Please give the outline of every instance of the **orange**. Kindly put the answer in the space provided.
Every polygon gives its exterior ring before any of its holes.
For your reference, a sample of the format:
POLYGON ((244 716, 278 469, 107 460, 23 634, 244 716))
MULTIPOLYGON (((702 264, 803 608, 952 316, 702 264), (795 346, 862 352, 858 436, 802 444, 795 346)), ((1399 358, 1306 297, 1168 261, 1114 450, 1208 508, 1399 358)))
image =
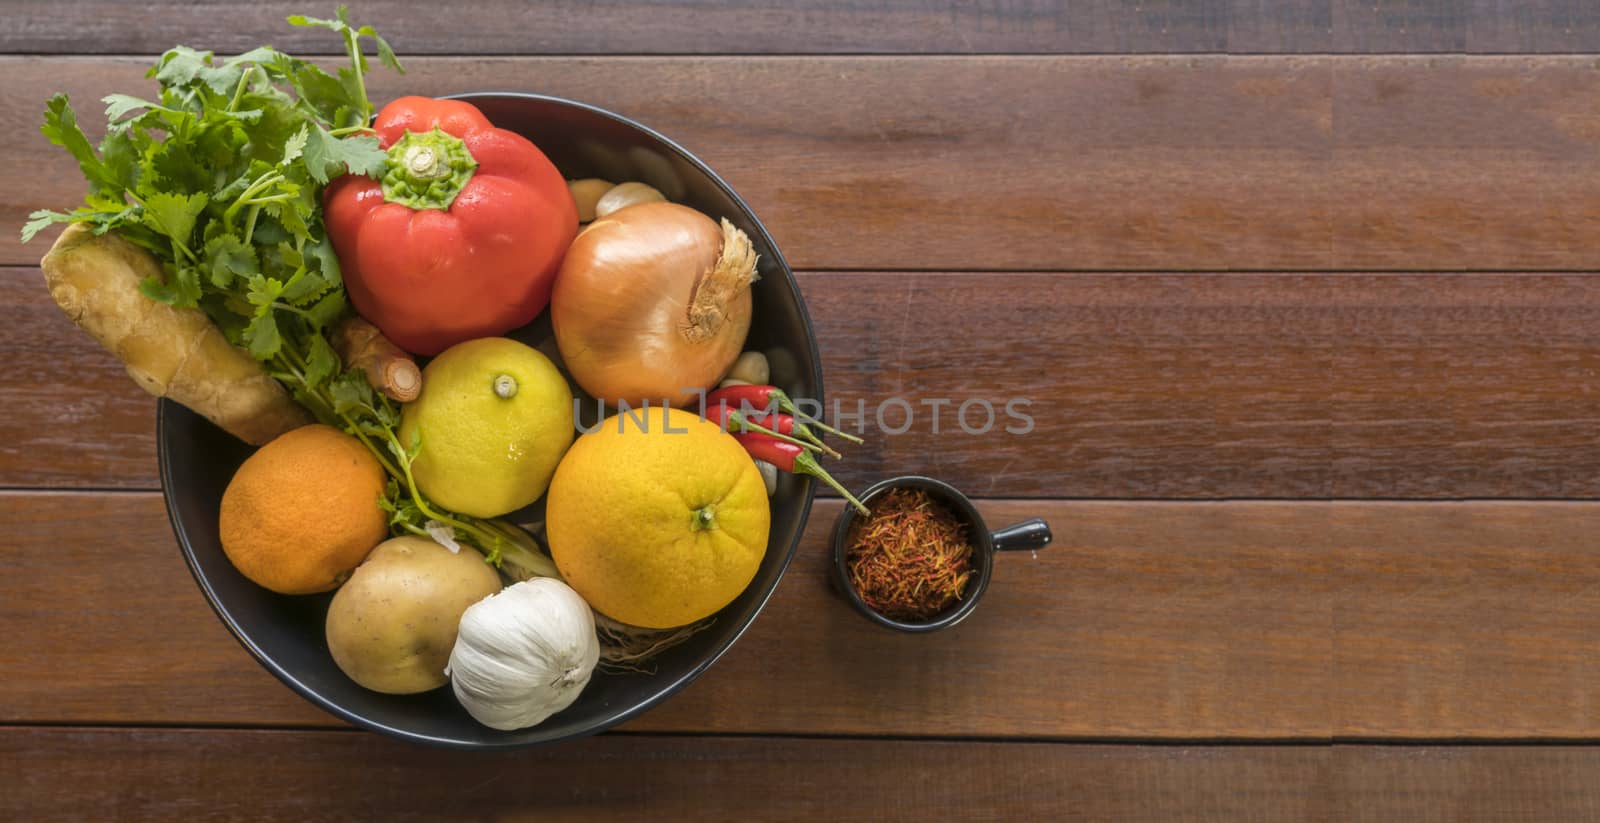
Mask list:
POLYGON ((753 461, 734 438, 689 410, 652 408, 611 417, 593 431, 578 438, 559 465, 549 487, 546 512, 547 539, 553 557, 564 579, 599 612, 624 623, 649 629, 682 626, 713 614, 737 597, 752 581, 766 550, 771 514, 763 480, 753 461))
POLYGON ((339 586, 387 534, 387 517, 377 503, 385 491, 386 477, 381 465, 358 440, 331 427, 318 424, 296 428, 267 443, 242 464, 223 494, 219 522, 222 546, 230 562, 251 581, 282 594, 307 594, 331 590, 339 586))

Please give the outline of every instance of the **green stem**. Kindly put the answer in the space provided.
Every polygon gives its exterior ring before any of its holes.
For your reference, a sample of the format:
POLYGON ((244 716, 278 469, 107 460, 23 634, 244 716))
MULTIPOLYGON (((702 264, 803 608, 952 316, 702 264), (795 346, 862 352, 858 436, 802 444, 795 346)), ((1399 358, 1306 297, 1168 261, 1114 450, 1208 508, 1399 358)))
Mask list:
POLYGON ((309 311, 280 301, 276 301, 271 305, 276 309, 285 310, 299 315, 310 321, 315 325, 315 320, 309 311))
POLYGON ((365 124, 370 121, 372 114, 372 109, 365 86, 362 66, 363 62, 359 44, 359 36, 354 30, 347 27, 345 33, 347 47, 351 60, 356 86, 359 92, 362 116, 361 123, 365 124))
POLYGON ((249 246, 252 241, 253 231, 258 216, 261 210, 259 206, 253 206, 251 209, 247 218, 244 234, 244 243, 249 246))
POLYGON ((241 100, 244 92, 247 87, 253 67, 245 70, 242 74, 233 96, 226 110, 230 112, 236 111, 241 100))
POLYGON ((285 179, 282 174, 270 171, 265 173, 248 187, 224 212, 224 221, 231 229, 236 212, 244 206, 251 204, 251 199, 262 190, 285 179))
MULTIPOLYGON (((430 520, 445 524, 463 536, 488 557, 492 559, 497 555, 501 562, 508 561, 536 576, 560 577, 553 563, 525 545, 526 535, 515 535, 505 527, 491 520, 483 520, 436 510, 428 502, 417 486, 411 468, 409 457, 397 457, 400 472, 397 478, 402 480, 418 510, 430 520)), ((385 434, 389 442, 395 447, 398 456, 406 453, 393 431, 386 429, 385 434)))
POLYGON ((435 127, 427 132, 408 132, 387 149, 388 163, 381 179, 384 198, 387 202, 398 203, 414 210, 448 209, 476 171, 477 163, 462 139, 435 127))
POLYGON ((484 520, 483 525, 498 532, 505 538, 514 551, 509 555, 503 552, 502 558, 518 566, 534 576, 562 579, 559 570, 552 560, 537 550, 537 546, 521 529, 498 520, 484 520))
POLYGON ((322 408, 313 410, 321 422, 331 424, 342 422, 342 429, 358 439, 380 463, 387 475, 398 480, 402 478, 402 473, 389 459, 385 452, 376 445, 348 413, 339 413, 326 387, 312 387, 304 376, 305 360, 293 349, 285 345, 274 358, 274 363, 280 371, 285 372, 304 388, 307 395, 316 400, 322 408))
POLYGON ((253 198, 246 205, 257 206, 275 202, 281 202, 297 198, 299 194, 285 192, 275 195, 253 198))

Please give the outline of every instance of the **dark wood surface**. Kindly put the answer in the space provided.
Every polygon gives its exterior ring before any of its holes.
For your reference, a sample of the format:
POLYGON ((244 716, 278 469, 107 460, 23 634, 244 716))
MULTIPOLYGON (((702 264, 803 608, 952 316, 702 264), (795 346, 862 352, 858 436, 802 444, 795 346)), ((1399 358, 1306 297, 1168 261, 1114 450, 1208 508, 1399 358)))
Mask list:
MULTIPOLYGON (((1594 626, 1600 622, 1600 548, 1593 539, 1600 503, 1523 502, 1415 503, 984 501, 985 517, 996 526, 1039 515, 1054 524, 1057 544, 1037 554, 1003 555, 982 609, 958 632, 913 638, 879 631, 836 602, 826 580, 827 532, 842 506, 819 502, 790 573, 750 632, 707 675, 627 728, 671 732, 1188 740, 1503 739, 1600 737, 1594 626)), ((255 666, 208 610, 177 554, 156 493, 12 493, 0 495, 0 522, 10 523, 12 589, 0 615, 32 627, 0 644, 0 671, 51 671, 51 678, 0 678, 0 723, 337 726, 255 666)))
MULTIPOLYGON (((588 101, 624 114, 673 137, 716 169, 748 200, 796 268, 848 270, 1411 270, 1556 271, 1600 268, 1600 83, 1589 57, 988 57, 418 58, 407 75, 373 74, 374 96, 492 90, 535 91, 588 101)), ((14 223, 42 204, 71 204, 82 190, 73 162, 36 132, 47 91, 65 90, 91 115, 108 89, 143 89, 149 58, 0 57, 0 127, 17 136, 10 161, 31 172, 0 191, 0 222, 14 223)), ((0 232, 0 263, 33 264, 40 254, 0 232)))
MULTIPOLYGON (((906 435, 874 434, 838 471, 854 487, 910 470, 932 473, 971 491, 993 524, 1044 515, 1058 541, 1040 554, 1003 556, 983 608, 956 632, 917 639, 879 632, 839 605, 824 580, 824 536, 841 504, 819 501, 792 569, 751 631, 694 685, 615 734, 526 752, 482 757, 410 747, 346 727, 302 701, 253 662, 208 609, 183 564, 162 511, 154 460, 154 403, 49 304, 35 264, 49 237, 27 248, 0 231, 0 623, 0 819, 650 819, 1551 821, 1600 818, 1600 358, 1600 10, 1573 1, 920 3, 801 0, 792 4, 492 1, 433 9, 386 1, 355 4, 409 59, 407 77, 375 76, 375 98, 504 88, 575 97, 659 128, 708 162, 752 204, 795 267, 819 338, 831 401, 1030 398, 1037 429, 1025 437, 963 434, 946 410, 937 436, 923 405, 906 435)), ((328 39, 278 25, 299 3, 0 2, 0 123, 10 135, 0 227, 14 227, 34 208, 71 206, 83 189, 74 166, 36 131, 47 95, 66 90, 91 124, 106 93, 139 91, 152 55, 178 42, 227 53, 266 42, 312 54, 332 53, 328 39)))
POLYGON ((1600 809, 1600 790, 1592 776, 1600 764, 1600 749, 1585 747, 1042 745, 1024 743, 613 735, 522 752, 467 756, 407 746, 370 735, 335 731, 202 730, 0 727, 0 781, 61 800, 43 808, 21 793, 0 794, 0 815, 39 822, 122 819, 213 821, 247 819, 436 821, 644 819, 665 820, 748 819, 758 786, 763 820, 1054 820, 1067 821, 1157 820, 1175 823, 1229 823, 1246 820, 1454 823, 1588 820, 1600 809), (351 773, 360 773, 362 792, 350 791, 351 773))
MULTIPOLYGON (((1600 50, 1600 9, 1582 0, 1403 0, 1286 0, 1254 3, 1243 0, 1022 2, 937 0, 799 0, 762 4, 707 0, 686 4, 652 0, 559 1, 534 3, 494 0, 472 3, 470 14, 454 4, 420 5, 393 0, 354 3, 357 22, 372 20, 403 54, 724 54, 1225 53, 1562 53, 1600 50)), ((279 0, 241 4, 221 0, 142 2, 100 0, 48 3, 41 0, 5 0, 0 15, 12 23, 0 30, 0 53, 158 53, 177 43, 235 53, 258 45, 263 38, 298 53, 331 53, 328 38, 282 26, 285 15, 316 13, 303 3, 279 0)))
MULTIPOLYGON (((877 432, 876 409, 889 397, 905 397, 914 411, 905 434, 873 433, 872 444, 837 464, 840 477, 859 488, 894 473, 928 472, 980 496, 1104 498, 1600 498, 1600 390, 1591 383, 1600 366, 1600 279, 1585 275, 1121 274, 1015 274, 830 272, 799 275, 823 353, 828 403, 848 412, 868 409, 865 425, 877 432), (998 409, 993 431, 977 436, 960 427, 959 403, 988 400, 998 409), (1023 397, 1036 428, 1025 436, 1007 435, 1004 402, 1023 397)), ((156 488, 153 401, 128 380, 121 367, 53 308, 36 268, 0 267, 0 349, 21 355, 0 377, 9 412, 0 417, 0 487, 156 488)), ((905 424, 904 408, 884 407, 884 422, 895 430, 905 424)), ((967 414, 974 430, 986 422, 980 405, 967 414)))
MULTIPOLYGON (((213 821, 244 819, 447 821, 641 819, 680 821, 750 819, 916 821, 1029 819, 1097 821, 1115 818, 1181 821, 1328 820, 1331 751, 1300 747, 1212 748, 1125 746, 1047 746, 1010 742, 924 742, 706 737, 610 736, 521 752, 466 756, 398 744, 366 734, 317 731, 2 728, 0 732, 0 781, 63 799, 43 809, 17 794, 0 795, 0 816, 56 821, 125 818, 213 821), (350 774, 361 773, 361 792, 350 791, 350 774), (749 805, 758 790, 763 801, 758 813, 749 805)), ((1426 788, 1439 793, 1466 788, 1464 769, 1444 768, 1426 788)), ((1567 804, 1593 798, 1593 785, 1570 785, 1567 804)), ((1570 769, 1593 761, 1566 757, 1570 769)))

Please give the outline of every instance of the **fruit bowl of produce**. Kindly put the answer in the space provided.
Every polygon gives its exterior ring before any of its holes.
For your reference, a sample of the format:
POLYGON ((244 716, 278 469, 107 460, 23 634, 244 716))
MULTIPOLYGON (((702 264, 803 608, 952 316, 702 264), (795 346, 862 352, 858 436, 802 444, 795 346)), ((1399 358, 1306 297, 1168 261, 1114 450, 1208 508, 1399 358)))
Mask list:
POLYGON ((267 49, 228 60, 178 47, 157 62, 158 99, 108 96, 108 136, 95 152, 64 96, 50 101, 44 133, 76 156, 92 191, 75 212, 36 212, 24 238, 55 222, 72 223, 41 263, 53 296, 71 318, 117 356, 159 401, 158 455, 168 514, 190 571, 218 616, 256 661, 309 701, 350 723, 412 741, 468 748, 510 748, 596 733, 651 709, 709 668, 752 624, 793 557, 810 510, 821 455, 835 454, 790 397, 821 404, 822 380, 815 340, 795 278, 755 214, 711 169, 673 141, 629 119, 583 103, 521 92, 367 102, 359 46, 370 37, 391 69, 400 65, 370 29, 352 27, 342 12, 337 20, 290 20, 336 31, 359 69, 332 83, 321 69, 267 49))

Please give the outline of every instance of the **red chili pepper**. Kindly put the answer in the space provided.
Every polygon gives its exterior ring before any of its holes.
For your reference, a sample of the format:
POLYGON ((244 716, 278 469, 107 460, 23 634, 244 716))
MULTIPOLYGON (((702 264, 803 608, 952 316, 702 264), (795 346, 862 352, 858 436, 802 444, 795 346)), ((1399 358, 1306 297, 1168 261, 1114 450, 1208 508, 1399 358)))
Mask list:
POLYGON ((769 414, 748 413, 734 409, 727 402, 707 407, 706 419, 719 425, 724 431, 755 432, 777 435, 779 439, 824 452, 836 458, 843 457, 838 452, 822 442, 791 415, 775 413, 769 414), (797 439, 794 435, 799 435, 802 439, 797 439))
POLYGON ((806 425, 791 414, 774 412, 745 414, 745 418, 751 422, 777 431, 783 434, 794 435, 814 444, 834 456, 839 456, 837 452, 825 445, 817 434, 806 425))
POLYGON ((768 435, 756 433, 746 433, 733 435, 755 459, 763 460, 786 472, 797 474, 806 474, 816 477, 831 486, 865 516, 871 512, 852 494, 819 465, 811 452, 796 444, 775 439, 768 435))
POLYGON ((802 417, 807 423, 858 445, 864 441, 860 438, 831 427, 805 416, 783 391, 774 386, 746 386, 731 386, 715 390, 706 396, 707 407, 725 404, 741 409, 747 406, 753 410, 764 413, 781 412, 802 417))
MULTIPOLYGON (((808 449, 818 449, 826 451, 835 457, 840 455, 824 445, 809 443, 791 436, 790 432, 769 427, 765 421, 758 422, 724 404, 710 407, 706 411, 706 419, 718 425, 722 430, 732 433, 747 432, 761 434, 808 449)), ((788 428, 792 431, 792 425, 788 428)))

